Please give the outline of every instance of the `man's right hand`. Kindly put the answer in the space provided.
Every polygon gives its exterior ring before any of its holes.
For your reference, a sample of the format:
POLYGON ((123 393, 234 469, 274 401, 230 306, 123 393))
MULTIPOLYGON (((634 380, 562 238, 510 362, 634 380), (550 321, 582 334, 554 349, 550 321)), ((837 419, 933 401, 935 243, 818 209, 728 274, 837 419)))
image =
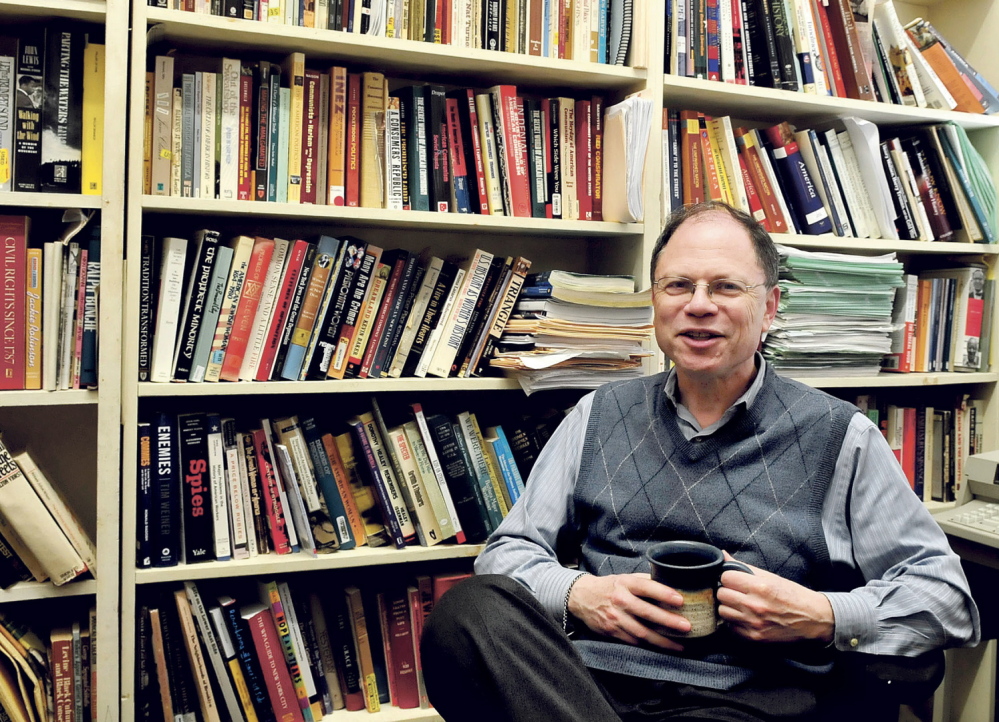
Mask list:
POLYGON ((683 617, 656 604, 678 608, 682 603, 682 596, 669 586, 653 581, 646 572, 619 575, 597 576, 586 574, 578 578, 571 587, 568 603, 568 612, 584 623, 593 632, 635 645, 643 642, 669 650, 683 651, 682 645, 658 632, 657 628, 667 628, 681 633, 689 631, 690 623, 683 617))

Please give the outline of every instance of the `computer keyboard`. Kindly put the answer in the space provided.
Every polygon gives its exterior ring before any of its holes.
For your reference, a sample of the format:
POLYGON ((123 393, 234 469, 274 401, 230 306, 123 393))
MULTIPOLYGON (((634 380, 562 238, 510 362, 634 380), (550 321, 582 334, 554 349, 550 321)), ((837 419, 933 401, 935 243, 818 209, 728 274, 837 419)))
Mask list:
POLYGON ((947 533, 994 547, 999 547, 999 503, 975 499, 964 505, 935 514, 934 517, 943 530, 947 533))

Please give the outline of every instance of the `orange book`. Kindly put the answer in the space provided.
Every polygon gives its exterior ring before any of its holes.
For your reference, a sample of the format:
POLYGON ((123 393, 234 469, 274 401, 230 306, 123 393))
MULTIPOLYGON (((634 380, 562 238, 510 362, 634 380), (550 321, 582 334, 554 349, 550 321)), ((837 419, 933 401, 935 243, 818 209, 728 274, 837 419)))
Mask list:
POLYGON ((733 130, 741 159, 745 161, 747 170, 762 204, 769 226, 768 231, 773 232, 783 233, 788 231, 788 226, 773 188, 764 169, 759 155, 760 151, 756 144, 755 137, 744 128, 738 127, 733 130))
POLYGON ((922 55, 957 103, 955 110, 962 112, 984 114, 984 109, 972 91, 943 47, 931 33, 919 33, 918 26, 906 30, 922 55))
POLYGON ((683 186, 683 201, 686 205, 705 201, 703 174, 700 147, 700 131, 696 111, 682 110, 680 116, 683 186))
POLYGON ((847 0, 830 0, 826 14, 829 24, 837 57, 841 68, 844 84, 848 97, 860 100, 876 101, 872 81, 868 74, 861 43, 852 10, 851 3, 847 0))
POLYGON ((928 368, 928 341, 931 299, 932 293, 932 280, 920 278, 918 283, 916 329, 915 359, 914 372, 926 372, 928 368))
POLYGON ((327 150, 328 158, 327 201, 328 205, 345 206, 345 179, 347 99, 347 75, 345 67, 335 66, 330 68, 330 104, 328 146, 327 150))
POLYGON ((700 114, 698 120, 701 143, 701 156, 705 171, 707 193, 709 200, 727 202, 718 161, 720 156, 712 143, 708 131, 705 117, 700 114))
POLYGON ((848 97, 844 83, 843 76, 828 18, 828 10, 821 0, 812 0, 813 14, 816 23, 822 36, 820 47, 825 50, 824 57, 827 81, 833 90, 833 94, 837 97, 848 97))

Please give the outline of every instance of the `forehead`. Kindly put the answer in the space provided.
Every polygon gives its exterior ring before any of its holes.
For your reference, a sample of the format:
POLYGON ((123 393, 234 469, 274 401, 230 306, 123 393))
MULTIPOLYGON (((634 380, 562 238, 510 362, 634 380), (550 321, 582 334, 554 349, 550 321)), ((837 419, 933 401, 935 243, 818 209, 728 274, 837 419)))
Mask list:
POLYGON ((703 276, 748 278, 751 273, 754 278, 763 275, 749 232, 726 213, 718 212, 704 214, 685 221, 676 231, 662 250, 657 263, 657 275, 689 275, 695 272, 703 276))

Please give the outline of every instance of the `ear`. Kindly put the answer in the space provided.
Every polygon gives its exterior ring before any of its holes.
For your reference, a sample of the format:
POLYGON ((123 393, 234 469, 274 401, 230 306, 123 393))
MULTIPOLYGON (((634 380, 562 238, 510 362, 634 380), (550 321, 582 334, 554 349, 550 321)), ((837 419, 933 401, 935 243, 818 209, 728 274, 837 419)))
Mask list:
POLYGON ((772 324, 777 312, 779 300, 781 293, 779 286, 776 286, 767 292, 765 303, 765 308, 761 331, 766 332, 772 324))

